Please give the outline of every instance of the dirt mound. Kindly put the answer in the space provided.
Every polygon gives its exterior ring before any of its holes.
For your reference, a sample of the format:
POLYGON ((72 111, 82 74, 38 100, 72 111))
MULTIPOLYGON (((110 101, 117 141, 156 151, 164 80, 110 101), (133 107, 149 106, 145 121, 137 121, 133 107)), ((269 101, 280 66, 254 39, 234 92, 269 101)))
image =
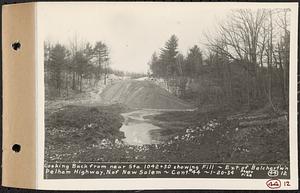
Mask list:
POLYGON ((131 108, 159 109, 193 109, 193 106, 185 102, 174 96, 170 93, 164 89, 153 83, 149 81, 126 80, 121 82, 116 83, 105 88, 101 94, 101 98, 108 103, 121 103, 126 105, 131 108))

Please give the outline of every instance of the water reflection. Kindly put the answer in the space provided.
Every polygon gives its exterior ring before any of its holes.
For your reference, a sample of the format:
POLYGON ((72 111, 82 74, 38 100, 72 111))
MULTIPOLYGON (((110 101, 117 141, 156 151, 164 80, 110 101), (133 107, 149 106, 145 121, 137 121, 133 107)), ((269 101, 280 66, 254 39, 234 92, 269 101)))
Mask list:
POLYGON ((152 124, 146 119, 144 117, 149 115, 153 115, 160 114, 160 112, 159 111, 151 110, 139 110, 127 113, 123 113, 122 115, 125 119, 123 125, 120 129, 120 131, 123 131, 125 135, 125 139, 123 141, 130 145, 135 145, 156 144, 161 142, 155 140, 152 135, 151 137, 150 131, 153 130, 161 129, 161 128, 152 124))

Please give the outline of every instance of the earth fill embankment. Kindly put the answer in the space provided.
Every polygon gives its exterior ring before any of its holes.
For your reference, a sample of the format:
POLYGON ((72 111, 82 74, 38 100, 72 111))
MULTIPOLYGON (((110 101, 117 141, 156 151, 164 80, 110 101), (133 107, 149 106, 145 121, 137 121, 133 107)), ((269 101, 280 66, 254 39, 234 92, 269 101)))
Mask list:
POLYGON ((131 108, 154 109, 176 109, 181 110, 194 109, 195 107, 176 97, 166 90, 155 84, 150 81, 126 80, 127 81, 118 82, 105 88, 101 94, 101 97, 105 103, 121 103, 126 105, 131 108))

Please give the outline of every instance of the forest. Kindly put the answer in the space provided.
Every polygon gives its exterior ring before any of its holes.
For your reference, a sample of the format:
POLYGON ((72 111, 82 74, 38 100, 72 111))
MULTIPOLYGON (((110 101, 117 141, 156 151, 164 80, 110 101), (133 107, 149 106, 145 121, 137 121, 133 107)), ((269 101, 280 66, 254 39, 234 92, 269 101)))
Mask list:
POLYGON ((44 42, 44 54, 45 90, 45 95, 47 100, 64 99, 68 99, 75 96, 78 94, 86 92, 91 88, 98 88, 100 84, 104 86, 108 84, 108 75, 113 74, 120 77, 127 76, 134 78, 145 76, 146 75, 142 73, 126 72, 110 68, 110 59, 109 48, 103 41, 98 41, 93 45, 88 42, 79 41, 76 36, 69 45, 65 45, 58 43, 44 42))
POLYGON ((288 108, 289 90, 289 61, 290 49, 289 10, 285 9, 271 10, 260 9, 256 11, 248 10, 233 10, 230 17, 218 25, 214 35, 204 35, 207 41, 203 46, 202 51, 198 45, 191 46, 186 56, 178 51, 179 39, 173 34, 158 53, 154 52, 149 63, 151 71, 153 77, 162 78, 167 81, 170 87, 178 87, 176 93, 179 97, 198 101, 198 105, 208 102, 221 105, 225 108, 230 108, 243 107, 250 110, 258 108, 268 104, 274 112, 279 112, 288 108), (189 89, 189 85, 194 83, 201 84, 201 89, 189 89))

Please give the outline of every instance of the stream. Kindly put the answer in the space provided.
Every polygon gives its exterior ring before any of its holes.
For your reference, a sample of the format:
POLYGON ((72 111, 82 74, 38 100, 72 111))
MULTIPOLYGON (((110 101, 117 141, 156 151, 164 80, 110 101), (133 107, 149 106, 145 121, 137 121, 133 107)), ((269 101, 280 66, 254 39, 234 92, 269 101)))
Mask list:
POLYGON ((123 113, 122 115, 125 119, 124 123, 120 129, 120 131, 124 132, 125 137, 124 142, 130 145, 140 145, 153 144, 157 144, 161 142, 156 140, 151 136, 150 131, 154 130, 161 129, 160 127, 154 125, 148 120, 144 118, 145 116, 154 115, 160 114, 161 112, 157 110, 148 110, 142 109, 144 110, 138 110, 127 113, 123 113))

